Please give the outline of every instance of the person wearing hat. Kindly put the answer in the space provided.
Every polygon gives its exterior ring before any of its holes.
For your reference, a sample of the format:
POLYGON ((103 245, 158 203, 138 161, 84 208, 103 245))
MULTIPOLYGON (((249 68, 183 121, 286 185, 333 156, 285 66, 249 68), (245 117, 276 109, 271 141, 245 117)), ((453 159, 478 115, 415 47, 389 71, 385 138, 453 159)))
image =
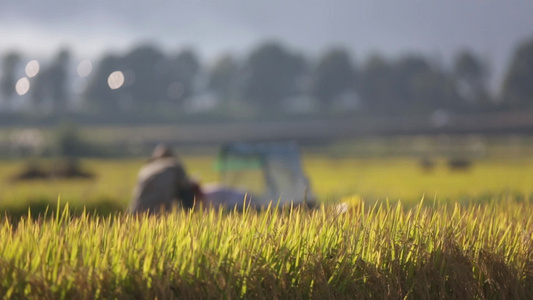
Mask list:
POLYGON ((148 163, 140 169, 138 176, 138 181, 134 191, 133 199, 128 210, 132 213, 146 212, 147 211, 151 214, 156 214, 166 210, 171 210, 173 206, 180 206, 187 209, 194 207, 195 196, 194 191, 195 184, 189 178, 179 160, 168 146, 161 144, 156 146, 148 163))

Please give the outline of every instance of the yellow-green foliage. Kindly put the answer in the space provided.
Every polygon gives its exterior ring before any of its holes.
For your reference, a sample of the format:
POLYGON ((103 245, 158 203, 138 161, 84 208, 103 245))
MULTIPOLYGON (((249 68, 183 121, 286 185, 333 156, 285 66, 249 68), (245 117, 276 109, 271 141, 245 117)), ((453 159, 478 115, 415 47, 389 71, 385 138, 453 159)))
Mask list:
MULTIPOLYGON (((474 160, 471 169, 464 171, 451 171, 443 159, 437 161, 435 168, 428 173, 419 166, 419 160, 412 158, 373 158, 369 159, 353 158, 333 158, 323 155, 304 155, 303 165, 318 199, 323 202, 337 201, 344 196, 356 194, 363 198, 366 202, 371 203, 378 199, 402 200, 406 205, 416 203, 424 195, 428 199, 448 202, 477 199, 486 200, 506 194, 514 194, 527 199, 533 192, 533 158, 474 160)), ((0 207, 24 206, 29 202, 38 202, 44 200, 53 205, 59 195, 73 206, 80 207, 104 201, 111 201, 124 208, 130 200, 138 170, 146 160, 139 159, 124 159, 122 160, 86 160, 82 162, 83 167, 97 176, 92 180, 40 180, 14 183, 7 180, 23 168, 23 162, 0 161, 0 207)), ((190 174, 204 183, 214 182, 219 179, 213 167, 214 157, 206 156, 183 156, 182 160, 190 174)))
MULTIPOLYGON (((136 183, 137 173, 146 160, 140 159, 127 159, 109 160, 87 159, 82 161, 82 167, 96 175, 94 179, 61 179, 31 180, 23 182, 13 182, 8 179, 23 169, 23 162, 5 161, 0 161, 0 206, 24 205, 29 202, 44 201, 54 205, 59 194, 63 200, 77 206, 90 204, 95 202, 110 201, 116 202, 125 207, 131 199, 132 192, 136 183)), ((216 174, 212 167, 213 157, 187 157, 184 162, 192 176, 202 175, 203 182, 211 182, 217 179, 216 174)), ((54 163, 45 161, 44 164, 54 163)))
POLYGON ((338 214, 332 206, 311 211, 295 209, 238 212, 194 211, 176 211, 163 217, 116 215, 108 218, 83 216, 75 218, 70 217, 67 209, 52 219, 36 221, 29 218, 14 224, 2 221, 0 228, 0 294, 9 299, 33 298, 56 299, 167 299, 171 298, 220 299, 246 298, 251 299, 336 299, 349 298, 399 299, 403 298, 424 299, 450 298, 455 299, 531 299, 533 295, 533 220, 531 203, 509 200, 469 206, 451 205, 426 206, 421 204, 407 210, 400 205, 385 202, 369 207, 357 197, 350 199, 351 206, 346 214, 338 214))
POLYGON ((533 193, 533 159, 527 158, 486 159, 474 160, 470 169, 464 170, 450 170, 444 159, 438 159, 433 170, 427 172, 421 168, 417 159, 411 158, 373 158, 369 159, 329 158, 322 156, 306 156, 305 165, 315 189, 322 200, 337 199, 341 196, 349 194, 358 194, 366 200, 372 202, 377 199, 401 200, 405 203, 416 203, 422 195, 433 200, 453 202, 458 200, 485 199, 507 193, 511 193, 527 197, 533 193))

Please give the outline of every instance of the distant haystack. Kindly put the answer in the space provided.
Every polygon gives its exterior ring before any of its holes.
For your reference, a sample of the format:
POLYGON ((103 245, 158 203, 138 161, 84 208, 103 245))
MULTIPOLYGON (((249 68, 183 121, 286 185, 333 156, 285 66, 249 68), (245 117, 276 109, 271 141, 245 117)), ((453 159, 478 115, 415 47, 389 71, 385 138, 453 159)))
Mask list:
POLYGON ((452 158, 448 160, 448 166, 450 170, 455 171, 465 171, 469 170, 472 166, 472 164, 473 164, 471 160, 467 158, 452 158))
POLYGON ((28 162, 20 172, 11 177, 11 181, 15 182, 20 181, 44 179, 91 179, 95 177, 95 175, 84 170, 83 169, 77 160, 65 160, 47 167, 40 165, 33 161, 28 162))

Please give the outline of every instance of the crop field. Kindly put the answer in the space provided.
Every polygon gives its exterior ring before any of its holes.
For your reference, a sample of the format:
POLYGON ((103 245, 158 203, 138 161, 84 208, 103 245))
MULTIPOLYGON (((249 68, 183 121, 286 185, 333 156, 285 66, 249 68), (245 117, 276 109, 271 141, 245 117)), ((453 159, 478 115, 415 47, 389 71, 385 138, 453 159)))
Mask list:
POLYGON ((475 298, 528 299, 533 295, 533 221, 531 204, 507 199, 497 203, 466 206, 454 205, 418 206, 405 210, 398 204, 383 203, 369 207, 357 199, 352 199, 352 209, 343 214, 337 213, 331 206, 312 211, 300 210, 270 210, 260 213, 254 211, 234 212, 215 211, 177 212, 161 217, 116 215, 105 218, 82 215, 76 218, 70 217, 67 208, 48 221, 24 219, 15 226, 5 221, 0 227, 0 292, 5 298, 84 299, 104 298, 125 299, 169 299, 173 298, 218 299, 250 298, 257 299, 334 299, 373 298, 377 299, 430 298, 471 299, 475 298))
MULTIPOLYGON (((302 162, 321 206, 315 210, 285 208, 262 211, 216 211, 212 210, 176 211, 162 217, 125 215, 123 211, 129 201, 143 159, 122 159, 118 160, 86 159, 81 162, 84 169, 96 175, 94 179, 10 181, 11 177, 25 167, 23 161, 0 161, 0 212, 9 216, 0 218, 0 295, 8 299, 153 299, 239 299, 351 299, 355 298, 392 299, 533 299, 533 207, 530 199, 533 194, 533 159, 528 156, 505 156, 474 159, 470 168, 451 169, 444 158, 436 158, 431 169, 422 167, 420 160, 412 157, 359 158, 306 153, 302 162), (335 205, 339 202, 349 203, 348 210, 340 213, 335 205)), ((183 154, 181 158, 190 174, 204 183, 217 181, 213 156, 183 154)))
MULTIPOLYGON (((336 202, 347 196, 359 196, 370 205, 377 200, 401 201, 406 205, 418 203, 422 197, 440 202, 454 202, 485 201, 493 197, 510 196, 528 199, 533 192, 533 158, 525 157, 474 160, 471 167, 465 170, 451 170, 444 159, 436 159, 434 168, 428 171, 421 168, 419 160, 412 158, 342 158, 316 154, 308 154, 303 156, 303 165, 319 201, 325 203, 336 202)), ((88 159, 81 162, 83 168, 95 175, 93 179, 59 180, 32 180, 21 182, 12 182, 9 178, 24 168, 24 162, 16 161, 0 161, 0 210, 20 208, 26 213, 28 203, 39 203, 43 201, 54 206, 59 196, 73 207, 91 206, 103 203, 110 203, 118 209, 125 208, 130 200, 138 171, 146 159, 132 159, 106 160, 88 159)), ((190 175, 204 184, 218 181, 218 175, 214 168, 214 156, 181 156, 181 158, 190 175)), ((43 164, 54 164, 52 160, 43 164)))

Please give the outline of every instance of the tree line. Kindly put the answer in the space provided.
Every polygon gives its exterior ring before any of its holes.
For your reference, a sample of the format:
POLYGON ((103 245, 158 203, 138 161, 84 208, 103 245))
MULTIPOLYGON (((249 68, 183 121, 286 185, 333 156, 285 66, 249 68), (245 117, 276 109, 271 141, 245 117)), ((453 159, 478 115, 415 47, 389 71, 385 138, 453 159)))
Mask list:
POLYGON ((16 103, 24 100, 23 110, 37 113, 68 114, 70 110, 88 114, 115 116, 120 115, 145 115, 162 116, 181 115, 187 112, 225 113, 229 116, 290 113, 297 114, 333 114, 349 111, 373 114, 426 114, 441 110, 458 113, 509 110, 533 109, 533 39, 522 43, 517 47, 499 90, 491 94, 489 87, 490 72, 487 63, 477 54, 467 50, 458 52, 450 66, 429 57, 414 53, 392 58, 375 53, 363 62, 357 62, 349 50, 342 47, 333 47, 315 59, 275 41, 263 42, 241 57, 229 53, 221 55, 212 64, 205 64, 193 49, 183 49, 175 53, 166 53, 153 44, 141 44, 122 55, 106 54, 94 62, 75 60, 68 49, 60 50, 54 58, 31 68, 27 58, 21 53, 14 51, 3 54, 0 67, 0 96, 3 113, 15 112, 16 103))

